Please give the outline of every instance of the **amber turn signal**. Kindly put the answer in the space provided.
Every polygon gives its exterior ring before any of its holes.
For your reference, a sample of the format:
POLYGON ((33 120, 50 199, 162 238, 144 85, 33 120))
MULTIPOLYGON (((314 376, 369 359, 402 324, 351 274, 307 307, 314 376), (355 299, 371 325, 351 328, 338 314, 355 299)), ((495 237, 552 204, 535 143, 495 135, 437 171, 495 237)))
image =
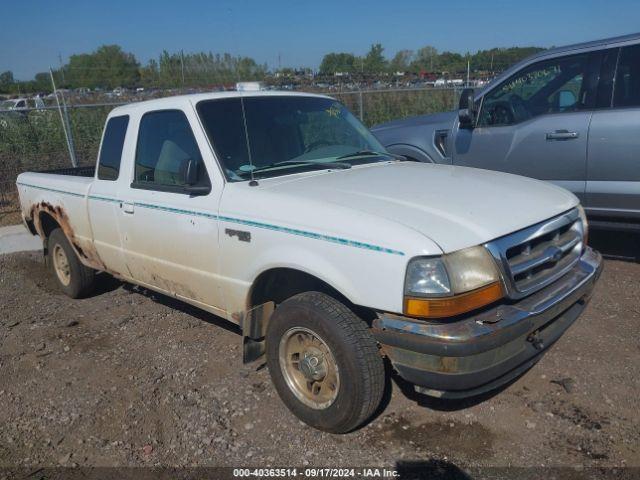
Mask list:
POLYGON ((438 318, 451 317, 462 314, 481 307, 503 298, 504 292, 500 282, 495 282, 472 291, 450 297, 432 298, 405 297, 405 314, 410 316, 424 318, 438 318))

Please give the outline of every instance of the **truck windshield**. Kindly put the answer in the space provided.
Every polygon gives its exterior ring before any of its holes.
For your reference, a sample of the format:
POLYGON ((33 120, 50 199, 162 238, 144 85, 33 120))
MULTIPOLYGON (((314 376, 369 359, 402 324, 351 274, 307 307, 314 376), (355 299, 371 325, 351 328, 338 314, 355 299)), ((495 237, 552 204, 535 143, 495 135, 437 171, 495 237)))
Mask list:
POLYGON ((260 178, 291 174, 306 169, 331 168, 333 161, 336 168, 345 168, 357 163, 385 161, 392 159, 375 137, 340 103, 328 98, 299 96, 258 96, 208 100, 199 102, 197 108, 204 127, 228 180, 233 181, 243 181, 251 177, 260 178))

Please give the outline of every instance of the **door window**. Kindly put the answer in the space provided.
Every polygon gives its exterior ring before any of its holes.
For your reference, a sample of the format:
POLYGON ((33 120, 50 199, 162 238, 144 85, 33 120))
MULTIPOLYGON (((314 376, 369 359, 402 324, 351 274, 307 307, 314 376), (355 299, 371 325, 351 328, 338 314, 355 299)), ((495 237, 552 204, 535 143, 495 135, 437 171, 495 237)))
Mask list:
POLYGON ((629 107, 640 106, 640 45, 629 46, 621 49, 618 65, 615 78, 613 107, 629 107))
POLYGON ((588 63, 588 55, 584 54, 554 59, 538 63, 525 68, 514 75, 484 97, 478 125, 485 126, 512 125, 544 114, 568 112, 580 110, 589 107, 591 93, 585 88, 585 80, 588 63))
POLYGON ((190 160, 193 167, 197 168, 198 176, 197 186, 206 186, 211 185, 199 150, 191 128, 184 113, 178 110, 164 110, 146 113, 141 119, 139 129, 135 163, 135 177, 133 187, 153 189, 168 191, 183 191, 187 185, 186 180, 187 168, 190 160))
POLYGON ((110 118, 107 123, 101 147, 98 165, 98 179, 114 181, 118 179, 122 155, 123 146, 129 120, 129 116, 118 116, 110 118))

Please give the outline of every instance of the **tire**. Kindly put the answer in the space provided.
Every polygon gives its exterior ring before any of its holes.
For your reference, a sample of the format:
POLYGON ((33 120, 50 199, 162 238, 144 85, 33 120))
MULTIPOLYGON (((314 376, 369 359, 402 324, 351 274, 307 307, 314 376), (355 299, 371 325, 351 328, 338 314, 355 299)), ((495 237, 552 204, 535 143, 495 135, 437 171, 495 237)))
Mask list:
POLYGON ((282 400, 295 416, 312 427, 332 433, 344 433, 354 430, 368 420, 380 405, 384 391, 386 379, 384 365, 376 343, 369 331, 367 324, 344 305, 328 295, 317 292, 306 292, 291 297, 279 305, 269 321, 266 338, 267 363, 272 380, 282 400))
POLYGON ((82 298, 91 292, 94 287, 95 271, 82 264, 71 246, 62 229, 58 228, 51 232, 48 238, 47 245, 47 261, 51 269, 53 277, 60 288, 66 295, 72 298, 82 298))

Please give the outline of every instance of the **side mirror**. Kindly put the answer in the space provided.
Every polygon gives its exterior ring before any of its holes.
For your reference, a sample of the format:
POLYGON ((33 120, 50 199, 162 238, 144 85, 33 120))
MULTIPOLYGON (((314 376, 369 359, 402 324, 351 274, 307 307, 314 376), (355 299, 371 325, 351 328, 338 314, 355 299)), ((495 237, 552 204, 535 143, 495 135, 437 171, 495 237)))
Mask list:
POLYGON ((197 185, 199 178, 199 162, 190 158, 184 162, 184 173, 185 191, 192 195, 207 195, 211 190, 210 185, 197 185))
POLYGON ((459 110, 458 115, 460 127, 470 129, 475 127, 476 117, 474 93, 473 89, 464 89, 461 94, 459 105, 459 110))
POLYGON ((186 185, 191 186, 195 185, 198 180, 198 163, 189 157, 184 164, 184 181, 186 185))

